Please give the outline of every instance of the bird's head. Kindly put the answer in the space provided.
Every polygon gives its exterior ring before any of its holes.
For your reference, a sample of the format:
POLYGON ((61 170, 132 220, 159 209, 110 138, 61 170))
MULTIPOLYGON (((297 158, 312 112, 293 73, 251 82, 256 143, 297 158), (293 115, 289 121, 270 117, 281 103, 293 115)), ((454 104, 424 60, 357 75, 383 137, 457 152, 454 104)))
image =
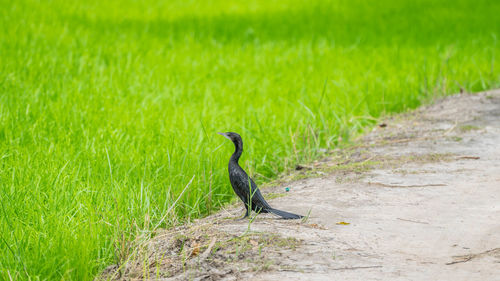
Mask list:
POLYGON ((234 143, 241 143, 242 141, 241 136, 238 134, 233 132, 229 132, 223 133, 219 132, 218 134, 219 134, 225 137, 230 140, 234 143))

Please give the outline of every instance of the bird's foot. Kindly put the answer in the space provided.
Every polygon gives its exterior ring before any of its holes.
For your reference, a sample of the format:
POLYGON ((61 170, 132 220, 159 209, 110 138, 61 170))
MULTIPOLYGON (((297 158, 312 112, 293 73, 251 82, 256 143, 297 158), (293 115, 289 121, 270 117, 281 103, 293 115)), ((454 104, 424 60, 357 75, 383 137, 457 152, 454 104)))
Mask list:
POLYGON ((242 217, 237 219, 239 221, 243 220, 247 218, 249 218, 249 214, 248 213, 244 213, 246 214, 242 217))

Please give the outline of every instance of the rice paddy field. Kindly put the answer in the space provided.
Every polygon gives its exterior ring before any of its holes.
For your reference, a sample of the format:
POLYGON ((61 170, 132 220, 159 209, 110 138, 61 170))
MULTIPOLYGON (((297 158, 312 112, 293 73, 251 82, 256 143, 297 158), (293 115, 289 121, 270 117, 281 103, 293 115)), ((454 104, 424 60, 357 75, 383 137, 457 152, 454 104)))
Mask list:
POLYGON ((172 226, 213 212, 235 197, 228 181, 226 164, 234 148, 218 131, 235 131, 243 136, 245 151, 241 163, 259 183, 268 182, 295 165, 321 157, 323 151, 343 145, 382 115, 409 110, 436 97, 464 90, 477 91, 500 86, 500 1, 469 0, 373 1, 350 0, 322 1, 154 1, 148 0, 72 1, 0 0, 0 280, 91 280, 101 270, 127 255, 135 239, 148 236, 154 229, 172 226))

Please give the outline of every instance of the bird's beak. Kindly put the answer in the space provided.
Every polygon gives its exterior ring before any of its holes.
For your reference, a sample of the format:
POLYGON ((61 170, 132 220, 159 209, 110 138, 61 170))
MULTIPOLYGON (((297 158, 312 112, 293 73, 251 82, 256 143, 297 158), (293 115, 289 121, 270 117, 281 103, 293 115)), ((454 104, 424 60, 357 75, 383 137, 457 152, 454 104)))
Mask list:
POLYGON ((219 132, 216 134, 219 134, 225 137, 230 140, 232 139, 224 133, 219 132))

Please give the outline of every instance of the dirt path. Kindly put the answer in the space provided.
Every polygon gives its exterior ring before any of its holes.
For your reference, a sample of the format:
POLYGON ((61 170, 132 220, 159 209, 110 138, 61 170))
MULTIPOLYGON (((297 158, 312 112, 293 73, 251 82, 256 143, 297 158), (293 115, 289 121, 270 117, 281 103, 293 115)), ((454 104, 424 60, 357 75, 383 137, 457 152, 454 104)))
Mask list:
POLYGON ((150 270, 148 277, 139 272, 140 262, 123 266, 123 277, 174 280, 190 279, 195 280, 288 280, 500 280, 500 90, 474 95, 456 95, 409 114, 386 120, 386 126, 378 127, 364 138, 363 145, 348 151, 335 151, 331 157, 303 169, 299 172, 320 177, 291 181, 263 191, 273 198, 270 205, 304 215, 310 210, 309 220, 303 222, 278 220, 261 214, 251 223, 231 219, 244 213, 239 206, 201 220, 195 224, 160 234, 137 255, 150 270), (285 186, 290 188, 290 192, 284 193, 285 186))

